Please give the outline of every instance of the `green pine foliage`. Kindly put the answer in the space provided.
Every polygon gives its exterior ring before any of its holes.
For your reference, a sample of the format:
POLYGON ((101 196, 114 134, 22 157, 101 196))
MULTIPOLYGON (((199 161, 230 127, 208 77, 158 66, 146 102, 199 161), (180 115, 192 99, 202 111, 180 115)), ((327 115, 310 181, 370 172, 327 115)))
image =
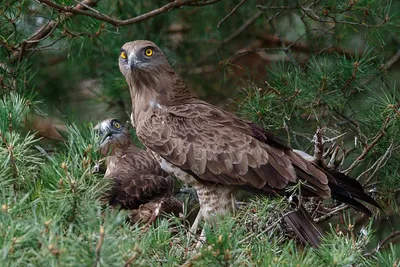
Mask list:
MULTIPOLYGON (((399 2, 393 1, 363 0, 346 1, 326 0, 320 1, 246 0, 232 15, 221 21, 241 1, 210 1, 215 3, 201 6, 201 0, 130 25, 117 27, 85 15, 62 12, 36 1, 4 0, 0 9, 0 266, 190 266, 395 266, 399 265, 400 249, 396 245, 399 228, 400 152, 399 36, 400 32, 399 2), (231 110, 273 131, 289 144, 310 154, 315 152, 314 136, 318 127, 323 129, 325 159, 326 163, 358 179, 383 208, 370 220, 346 209, 331 218, 316 211, 317 199, 304 203, 327 232, 320 249, 299 245, 282 219, 290 203, 288 198, 270 199, 256 197, 241 205, 232 217, 221 218, 215 226, 205 225, 206 243, 196 249, 197 237, 190 236, 182 218, 167 217, 159 220, 152 226, 132 225, 127 222, 128 211, 113 210, 101 199, 109 185, 93 168, 104 160, 99 155, 93 125, 103 118, 115 117, 128 122, 131 108, 129 92, 125 81, 118 68, 119 49, 126 42, 135 39, 151 39, 164 50, 171 64, 183 77, 188 86, 205 100, 231 110), (52 140, 29 122, 37 118, 56 117, 66 125, 61 140, 52 140), (391 232, 394 238, 384 241, 391 232), (45 35, 35 39, 35 33, 45 35)), ((91 1, 85 3, 114 19, 129 19, 160 7, 172 1, 91 1)), ((59 5, 76 7, 77 1, 52 0, 59 5)), ((328 213, 340 204, 326 201, 322 204, 328 213)))

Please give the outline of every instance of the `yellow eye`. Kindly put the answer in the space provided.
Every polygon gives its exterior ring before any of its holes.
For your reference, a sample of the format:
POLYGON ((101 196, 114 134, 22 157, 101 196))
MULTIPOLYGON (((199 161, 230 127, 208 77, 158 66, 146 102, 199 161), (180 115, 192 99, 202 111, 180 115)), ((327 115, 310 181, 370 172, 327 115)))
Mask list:
POLYGON ((115 121, 114 126, 116 129, 120 129, 121 128, 121 124, 117 122, 116 123, 115 121))
POLYGON ((121 52, 120 57, 124 59, 128 58, 127 57, 126 53, 125 52, 121 52))
POLYGON ((151 57, 153 54, 153 50, 149 48, 145 50, 145 54, 147 57, 151 57))

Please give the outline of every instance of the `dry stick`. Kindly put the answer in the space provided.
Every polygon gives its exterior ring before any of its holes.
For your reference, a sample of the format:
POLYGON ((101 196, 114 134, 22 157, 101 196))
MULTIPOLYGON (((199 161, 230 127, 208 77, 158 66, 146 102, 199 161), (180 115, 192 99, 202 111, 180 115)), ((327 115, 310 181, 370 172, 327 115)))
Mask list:
MULTIPOLYGON (((25 51, 29 51, 34 47, 40 42, 48 38, 58 25, 60 21, 53 20, 49 20, 46 24, 42 26, 34 33, 28 38, 17 46, 21 48, 17 49, 13 52, 12 59, 15 60, 21 61, 25 53, 25 51)), ((87 6, 94 6, 98 3, 91 0, 86 0, 81 3, 84 3, 86 7, 87 6)), ((82 5, 78 5, 74 8, 78 10, 84 9, 87 8, 82 5)), ((72 16, 73 14, 70 13, 65 15, 64 19, 72 16)))
POLYGON ((396 53, 387 61, 386 66, 387 69, 391 68, 400 58, 400 49, 398 49, 396 53))
POLYGON ((381 26, 389 21, 389 17, 387 14, 381 23, 374 25, 362 23, 347 21, 343 21, 345 20, 339 21, 334 18, 334 17, 330 16, 328 17, 332 20, 326 20, 321 18, 310 9, 310 7, 305 8, 298 2, 300 1, 296 1, 301 10, 303 11, 305 15, 311 19, 318 22, 325 23, 335 23, 339 24, 356 25, 365 27, 370 28, 377 28, 381 26))
POLYGON ((347 175, 350 172, 365 158, 368 153, 379 141, 386 133, 385 131, 387 128, 390 121, 390 117, 387 117, 381 129, 377 135, 376 135, 371 143, 365 147, 364 148, 363 152, 357 158, 350 166, 350 167, 343 172, 344 173, 347 175))
POLYGON ((318 127, 315 134, 313 138, 314 144, 314 153, 315 163, 322 166, 323 169, 327 169, 327 167, 324 158, 324 145, 323 134, 324 130, 322 128, 318 127))
POLYGON ((378 162, 378 164, 374 171, 372 172, 370 176, 365 183, 367 185, 375 175, 386 163, 391 156, 392 151, 394 150, 393 147, 393 142, 389 147, 385 153, 378 162), (385 158, 386 156, 386 160, 385 158))
POLYGON ((199 3, 195 1, 194 3, 188 4, 188 6, 202 6, 214 4, 219 2, 222 0, 204 0, 203 3, 199 3))
POLYGON ((226 38, 219 43, 216 48, 209 53, 196 63, 195 66, 198 66, 205 62, 210 56, 214 54, 224 45, 228 43, 234 39, 247 29, 249 27, 261 16, 263 12, 259 11, 258 10, 251 18, 246 21, 234 32, 226 38))
POLYGON ((233 8, 231 12, 230 12, 218 23, 217 27, 219 28, 221 24, 235 12, 246 0, 242 0, 238 5, 233 8))
POLYGON ((389 146, 386 151, 371 167, 367 169, 359 175, 356 179, 357 180, 358 180, 372 170, 375 169, 374 171, 367 180, 364 184, 367 185, 372 178, 375 173, 383 166, 386 161, 385 160, 386 158, 390 158, 394 143, 392 142, 389 146))
POLYGON ((85 7, 85 8, 90 10, 96 13, 101 14, 102 14, 102 13, 86 4, 86 3, 76 0, 74 0, 75 2, 85 7))
MULTIPOLYGON (((224 44, 228 43, 238 36, 239 35, 255 22, 263 13, 262 11, 259 11, 239 28, 233 33, 222 41, 217 47, 216 49, 208 54, 202 59, 194 65, 199 65, 203 63, 205 61, 212 55, 217 52, 217 50, 223 46, 224 44)), ((232 60, 237 57, 239 57, 249 53, 265 51, 283 51, 283 49, 281 48, 259 48, 259 49, 240 51, 236 53, 230 57, 226 60, 220 61, 225 63, 225 65, 228 64, 232 60)), ((274 19, 280 15, 283 11, 283 9, 267 19, 269 21, 273 20, 274 19)))
POLYGON ((348 205, 344 204, 342 204, 338 206, 333 210, 327 214, 324 215, 315 219, 314 221, 317 223, 324 221, 332 217, 338 213, 339 212, 348 208, 348 205))
POLYGON ((395 231, 393 232, 384 239, 385 240, 380 241, 376 248, 375 247, 374 251, 377 252, 384 246, 392 239, 395 238, 395 237, 400 235, 400 231, 395 231))
POLYGON ((95 267, 99 264, 100 260, 101 253, 100 255, 102 245, 104 240, 105 232, 104 227, 102 224, 100 227, 100 233, 98 242, 96 248, 95 252, 96 254, 96 259, 94 263, 93 262, 93 267, 95 267))
POLYGON ((241 57, 250 53, 265 52, 271 52, 284 51, 284 48, 257 48, 255 49, 249 50, 245 50, 239 51, 234 54, 225 60, 223 62, 226 64, 230 63, 233 59, 240 57, 241 57))
POLYGON ((137 258, 138 254, 137 252, 134 252, 132 257, 128 259, 124 265, 124 267, 129 267, 132 262, 137 258))
MULTIPOLYGON (((183 6, 191 4, 199 0, 176 0, 165 5, 159 8, 132 18, 124 20, 115 19, 107 15, 103 14, 99 12, 91 12, 71 7, 60 5, 48 0, 36 0, 39 2, 48 6, 59 10, 60 11, 73 13, 91 17, 98 20, 103 21, 112 25, 116 27, 124 26, 136 23, 169 11, 173 9, 179 8, 183 6)), ((210 2, 204 2, 203 5, 209 4, 213 4, 219 1, 214 1, 210 2)))
POLYGON ((247 240, 253 237, 254 236, 256 236, 256 238, 260 238, 259 237, 267 232, 277 225, 282 219, 291 213, 295 212, 293 211, 289 211, 281 216, 280 218, 267 228, 261 232, 257 234, 258 233, 253 233, 249 235, 243 239, 238 242, 238 246, 239 245, 243 243, 247 240))
MULTIPOLYGON (((311 48, 306 44, 299 41, 307 34, 312 31, 326 31, 319 29, 313 29, 302 35, 296 40, 293 42, 287 40, 281 40, 276 36, 259 34, 258 37, 265 43, 269 45, 274 45, 279 44, 283 41, 286 48, 264 48, 246 49, 242 49, 236 52, 230 57, 222 61, 227 64, 234 59, 244 56, 250 53, 255 53, 265 51, 283 51, 287 48, 290 48, 294 50, 305 52, 311 52, 311 48)), ((328 53, 336 52, 344 55, 347 57, 354 56, 355 52, 345 50, 339 47, 334 47, 330 48, 326 48, 328 53)), ((362 55, 362 53, 358 53, 357 55, 362 55)))
POLYGON ((275 34, 279 39, 283 50, 286 54, 287 56, 295 67, 300 70, 301 68, 299 64, 295 59, 289 47, 286 47, 285 43, 281 35, 277 29, 275 24, 274 20, 270 20, 269 23, 275 34))
POLYGON ((256 7, 261 10, 265 11, 271 9, 297 9, 297 5, 283 6, 272 6, 268 7, 260 5, 257 5, 256 7))

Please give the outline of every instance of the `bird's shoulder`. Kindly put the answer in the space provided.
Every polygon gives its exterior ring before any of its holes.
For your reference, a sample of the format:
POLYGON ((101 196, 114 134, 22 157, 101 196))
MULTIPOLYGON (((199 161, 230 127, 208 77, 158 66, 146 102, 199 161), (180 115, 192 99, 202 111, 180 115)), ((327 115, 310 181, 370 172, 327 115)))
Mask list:
POLYGON ((154 133, 154 138, 159 139, 176 136, 185 138, 192 142, 196 139, 201 142, 202 137, 207 139, 212 138, 223 138, 229 136, 226 140, 234 141, 236 137, 242 141, 254 139, 278 148, 285 149, 292 149, 273 134, 273 133, 250 121, 239 117, 232 113, 198 99, 194 102, 165 107, 149 113, 139 121, 136 129, 139 139, 143 142, 150 141, 151 137, 148 133, 154 133))

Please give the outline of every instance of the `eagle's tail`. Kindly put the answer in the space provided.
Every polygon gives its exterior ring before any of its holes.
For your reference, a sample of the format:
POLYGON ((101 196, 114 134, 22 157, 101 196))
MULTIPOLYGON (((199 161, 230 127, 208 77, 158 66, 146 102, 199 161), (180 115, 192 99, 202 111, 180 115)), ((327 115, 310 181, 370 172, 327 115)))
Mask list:
POLYGON ((315 247, 318 247, 320 243, 320 240, 323 236, 322 232, 319 228, 314 222, 310 215, 305 209, 304 207, 300 206, 298 209, 283 217, 285 221, 300 239, 304 243, 308 243, 315 247))
POLYGON ((328 170, 328 173, 334 177, 337 183, 330 183, 328 184, 331 190, 332 199, 333 198, 339 201, 347 204, 357 210, 362 212, 368 216, 372 216, 370 210, 357 200, 361 200, 378 208, 381 209, 381 207, 370 195, 366 194, 361 184, 356 180, 340 172, 332 170, 328 170))

